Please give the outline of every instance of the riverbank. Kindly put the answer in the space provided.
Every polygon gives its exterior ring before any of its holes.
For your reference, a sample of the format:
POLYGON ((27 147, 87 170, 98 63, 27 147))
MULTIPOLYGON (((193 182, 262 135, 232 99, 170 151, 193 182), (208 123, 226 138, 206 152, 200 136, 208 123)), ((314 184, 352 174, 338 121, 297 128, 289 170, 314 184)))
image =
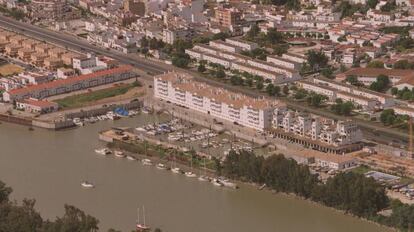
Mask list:
MULTIPOLYGON (((356 216, 343 210, 336 209, 332 207, 327 206, 318 202, 305 198, 293 193, 277 192, 268 187, 261 188, 259 184, 251 182, 245 182, 237 180, 232 180, 232 182, 236 183, 238 187, 242 187, 246 185, 249 185, 253 187, 258 191, 264 191, 272 194, 286 197, 292 199, 303 201, 319 207, 322 207, 328 209, 333 212, 344 215, 353 217, 354 218, 374 225, 382 228, 394 231, 399 231, 395 228, 393 228, 365 218, 356 216)), ((134 153, 129 152, 125 150, 122 151, 127 155, 133 156, 135 158, 139 161, 144 159, 148 159, 152 161, 156 169, 156 164, 160 163, 167 164, 172 162, 172 161, 161 158, 157 156, 150 156, 142 154, 134 153)), ((180 168, 183 172, 192 171, 196 173, 200 173, 204 171, 204 169, 197 167, 190 168, 188 164, 180 162, 176 162, 175 166, 180 168)), ((215 170, 207 170, 207 176, 211 178, 219 178, 215 170)), ((167 169, 169 172, 170 170, 168 167, 167 169)))

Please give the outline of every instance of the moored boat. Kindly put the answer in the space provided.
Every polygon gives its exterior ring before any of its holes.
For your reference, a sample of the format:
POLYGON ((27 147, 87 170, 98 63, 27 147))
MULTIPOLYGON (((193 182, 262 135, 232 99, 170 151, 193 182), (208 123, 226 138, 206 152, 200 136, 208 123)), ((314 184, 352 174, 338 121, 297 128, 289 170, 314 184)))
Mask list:
POLYGON ((171 170, 172 172, 177 174, 181 173, 181 169, 177 167, 173 168, 171 168, 171 170))
POLYGON ((185 171, 185 176, 193 178, 197 176, 196 174, 190 171, 186 172, 185 171))
POLYGON ((141 161, 143 165, 147 165, 148 166, 152 165, 152 161, 149 159, 142 159, 141 161))
POLYGON ((114 156, 118 158, 125 158, 125 154, 121 151, 114 151, 114 156))
POLYGON ((106 148, 103 148, 99 149, 95 149, 95 152, 101 155, 105 155, 104 156, 111 154, 112 152, 110 149, 106 148))
POLYGON ((131 161, 136 161, 136 158, 132 156, 128 155, 127 154, 126 158, 131 161))
POLYGON ((81 181, 81 186, 85 188, 94 188, 94 185, 91 183, 87 181, 83 181, 82 183, 81 181))
POLYGON ((158 163, 156 167, 158 168, 156 169, 165 170, 167 169, 166 165, 162 164, 163 163, 158 163))

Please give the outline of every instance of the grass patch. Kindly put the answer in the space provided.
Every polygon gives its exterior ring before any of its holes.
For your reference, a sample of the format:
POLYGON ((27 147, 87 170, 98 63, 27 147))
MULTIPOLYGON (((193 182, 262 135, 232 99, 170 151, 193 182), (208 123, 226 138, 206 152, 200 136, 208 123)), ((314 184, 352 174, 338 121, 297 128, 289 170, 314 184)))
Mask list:
POLYGON ((370 168, 369 167, 364 165, 361 165, 355 168, 351 169, 351 172, 358 174, 364 174, 368 172, 374 170, 370 168))
POLYGON ((12 64, 5 64, 0 66, 0 76, 8 76, 18 74, 22 72, 23 72, 23 68, 20 67, 20 66, 12 64))
POLYGON ((70 96, 60 99, 55 100, 54 102, 58 103, 61 108, 70 108, 81 107, 86 105, 91 102, 97 101, 103 99, 117 96, 122 95, 126 93, 131 89, 141 85, 138 83, 134 83, 132 84, 126 84, 113 87, 105 89, 98 90, 91 92, 76 95, 70 96))

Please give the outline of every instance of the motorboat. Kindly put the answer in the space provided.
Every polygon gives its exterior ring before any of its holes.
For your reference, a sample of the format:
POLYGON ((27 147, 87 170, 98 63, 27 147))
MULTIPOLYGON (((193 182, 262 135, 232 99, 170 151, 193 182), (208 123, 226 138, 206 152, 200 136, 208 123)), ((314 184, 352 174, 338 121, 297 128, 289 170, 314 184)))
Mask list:
POLYGON ((80 118, 73 118, 73 123, 77 126, 84 126, 84 122, 82 122, 80 118))
POLYGON ((219 178, 218 181, 222 184, 223 184, 224 187, 227 187, 236 189, 238 188, 237 184, 234 183, 229 181, 230 180, 219 178))
POLYGON ((213 179, 212 179, 211 183, 216 186, 221 187, 224 185, 217 179, 215 178, 213 179))
POLYGON ((156 169, 164 170, 168 169, 167 168, 164 164, 160 163, 158 163, 156 167, 158 168, 156 169))
POLYGON ((125 154, 121 151, 114 151, 114 156, 118 158, 125 158, 125 154))
POLYGON ((131 161, 136 161, 136 158, 132 156, 128 155, 127 154, 126 158, 131 161))
POLYGON ((198 178, 199 181, 207 181, 210 179, 206 176, 202 175, 201 174, 198 178))
POLYGON ((186 172, 185 171, 185 176, 193 178, 197 176, 196 174, 190 171, 186 172))
POLYGON ((152 161, 149 159, 142 159, 141 161, 143 165, 151 166, 152 165, 152 161))
POLYGON ((177 167, 171 169, 172 172, 177 174, 181 173, 181 169, 177 167))
POLYGON ((138 127, 134 129, 137 131, 142 132, 146 132, 147 130, 145 128, 141 127, 138 127))
POLYGON ((81 186, 85 188, 94 188, 95 186, 91 183, 87 181, 83 181, 82 183, 81 181, 81 186))
POLYGON ((112 111, 108 111, 106 115, 109 119, 114 120, 120 119, 120 116, 119 116, 113 112, 112 111))
POLYGON ((95 149, 95 152, 101 155, 105 155, 104 156, 111 154, 112 152, 110 149, 106 148, 103 148, 99 149, 95 149))

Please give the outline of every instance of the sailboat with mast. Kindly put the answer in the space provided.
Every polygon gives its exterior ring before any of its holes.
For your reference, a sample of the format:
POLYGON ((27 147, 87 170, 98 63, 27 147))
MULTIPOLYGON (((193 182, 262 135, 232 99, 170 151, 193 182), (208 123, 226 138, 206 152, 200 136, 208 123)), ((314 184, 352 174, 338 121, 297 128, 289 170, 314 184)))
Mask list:
POLYGON ((137 210, 137 221, 136 228, 137 232, 145 232, 150 230, 151 229, 150 227, 146 225, 145 211, 145 207, 143 205, 143 223, 140 223, 140 219, 139 214, 140 216, 140 211, 138 207, 137 210))
POLYGON ((204 174, 199 176, 198 179, 200 181, 208 181, 209 179, 207 175, 206 174, 206 166, 205 157, 203 157, 203 162, 204 174))
POLYGON ((185 176, 190 177, 196 177, 196 174, 192 172, 192 168, 193 170, 192 165, 192 158, 191 156, 190 163, 190 169, 191 167, 190 171, 186 172, 185 171, 185 176))
POLYGON ((171 168, 171 170, 172 172, 177 174, 181 173, 181 172, 180 168, 176 167, 176 165, 175 154, 173 157, 173 164, 171 168))

